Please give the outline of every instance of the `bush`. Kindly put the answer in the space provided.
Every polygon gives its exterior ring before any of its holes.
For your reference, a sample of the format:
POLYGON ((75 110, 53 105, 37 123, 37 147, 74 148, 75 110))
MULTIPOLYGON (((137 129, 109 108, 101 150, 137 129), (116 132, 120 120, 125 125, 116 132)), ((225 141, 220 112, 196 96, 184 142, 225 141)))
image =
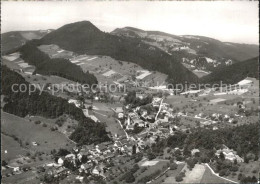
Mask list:
POLYGON ((38 120, 34 122, 36 125, 39 124, 41 124, 41 121, 38 120))
POLYGON ((179 182, 183 181, 183 177, 182 177, 179 175, 178 174, 175 178, 176 181, 179 182))
POLYGON ((239 173, 238 176, 238 180, 241 180, 242 176, 243 176, 242 173, 239 173))
POLYGON ((131 173, 133 172, 130 172, 126 173, 124 177, 125 177, 125 182, 127 183, 131 183, 135 181, 135 178, 133 174, 131 173))
POLYGON ((2 160, 2 166, 5 166, 9 164, 4 160, 2 160))
POLYGON ((174 161, 171 165, 170 163, 170 170, 176 170, 178 166, 174 161))
POLYGON ((219 176, 225 176, 226 174, 226 169, 222 169, 221 171, 220 169, 219 176))

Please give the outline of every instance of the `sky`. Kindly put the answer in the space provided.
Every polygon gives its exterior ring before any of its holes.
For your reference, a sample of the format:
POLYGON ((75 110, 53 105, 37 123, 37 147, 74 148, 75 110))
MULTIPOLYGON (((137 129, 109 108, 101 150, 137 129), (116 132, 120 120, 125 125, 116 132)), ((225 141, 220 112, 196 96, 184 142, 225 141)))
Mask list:
POLYGON ((146 30, 155 30, 177 35, 196 35, 205 36, 221 40, 221 41, 230 42, 254 44, 258 44, 259 40, 259 28, 258 1, 251 2, 247 1, 184 1, 92 1, 37 1, 17 1, 2 2, 1 15, 2 23, 1 31, 2 33, 10 31, 23 30, 56 29, 66 24, 79 21, 89 20, 102 31, 109 32, 116 28, 120 28, 128 26, 134 27, 146 30))

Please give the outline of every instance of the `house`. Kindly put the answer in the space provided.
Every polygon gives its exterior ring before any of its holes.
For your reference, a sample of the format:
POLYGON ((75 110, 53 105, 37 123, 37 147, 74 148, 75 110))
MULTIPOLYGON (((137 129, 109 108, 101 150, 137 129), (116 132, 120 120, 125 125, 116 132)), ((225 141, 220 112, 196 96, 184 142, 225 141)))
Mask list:
POLYGON ((134 125, 127 125, 126 128, 128 130, 134 130, 134 125))
POLYGON ((193 157, 196 153, 200 153, 200 150, 198 149, 193 149, 191 150, 191 154, 193 157))
POLYGON ((75 154, 69 154, 64 157, 66 158, 75 160, 76 157, 75 154))
POLYGON ((15 166, 13 167, 8 165, 7 167, 13 169, 13 172, 19 172, 20 170, 21 169, 17 166, 15 166))
POLYGON ((156 98, 153 98, 152 104, 154 105, 152 106, 159 106, 162 99, 163 98, 154 97, 156 98))
POLYGON ((218 128, 219 127, 215 126, 214 125, 213 130, 218 130, 218 128))
POLYGON ((124 111, 122 107, 117 107, 114 109, 112 109, 114 112, 118 114, 119 113, 123 113, 124 111))
POLYGON ((232 60, 230 59, 226 61, 225 62, 225 63, 227 66, 232 65, 232 60))
POLYGON ((99 175, 100 175, 101 171, 101 169, 100 168, 96 166, 92 171, 92 174, 99 175))
POLYGON ((92 165, 88 163, 84 163, 86 164, 82 164, 80 167, 81 170, 83 171, 87 171, 91 169, 92 165))
POLYGON ((146 117, 148 113, 147 110, 143 109, 142 110, 141 108, 140 113, 143 118, 147 118, 146 117))
POLYGON ((58 164, 61 165, 64 163, 64 160, 61 158, 58 159, 58 164))
POLYGON ((38 146, 38 143, 34 142, 32 142, 33 147, 34 146, 38 146))
POLYGON ((124 114, 122 113, 118 113, 118 117, 119 119, 123 119, 124 118, 124 114))
POLYGON ((62 166, 54 170, 53 175, 54 173, 54 177, 57 177, 63 174, 66 174, 68 171, 68 169, 62 166))
POLYGON ((79 108, 81 104, 78 100, 70 99, 69 98, 68 103, 72 103, 77 107, 79 108))
POLYGON ((81 181, 79 182, 83 182, 84 177, 82 176, 76 176, 75 179, 81 181))

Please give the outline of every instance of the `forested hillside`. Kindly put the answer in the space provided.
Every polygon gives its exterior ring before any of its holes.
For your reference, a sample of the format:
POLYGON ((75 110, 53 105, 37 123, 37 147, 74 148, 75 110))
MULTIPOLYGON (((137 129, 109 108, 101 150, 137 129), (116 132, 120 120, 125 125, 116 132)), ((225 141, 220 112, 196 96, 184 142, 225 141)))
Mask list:
POLYGON ((85 143, 86 144, 96 143, 105 141, 109 139, 104 125, 100 123, 96 123, 92 120, 84 116, 82 110, 78 108, 73 104, 69 104, 65 99, 59 97, 53 96, 46 92, 42 92, 42 95, 38 90, 30 95, 26 92, 14 92, 11 88, 13 84, 25 84, 28 90, 29 83, 21 76, 17 73, 9 69, 5 66, 2 66, 2 95, 4 95, 5 106, 3 108, 4 111, 21 117, 25 117, 27 115, 37 115, 42 116, 48 118, 56 118, 64 114, 68 114, 72 116, 76 120, 79 122, 78 126, 74 132, 71 136, 71 139, 81 144, 85 143))
POLYGON ((259 59, 257 56, 256 58, 250 59, 242 62, 236 63, 230 66, 224 67, 226 68, 221 68, 202 78, 201 77, 201 82, 204 83, 210 83, 208 84, 218 83, 221 81, 226 84, 234 84, 242 80, 247 77, 250 77, 259 79, 259 59))
MULTIPOLYGON (((157 31, 147 31, 131 27, 126 27, 124 28, 118 28, 111 32, 112 34, 120 36, 129 37, 134 37, 142 39, 145 41, 161 43, 165 44, 170 43, 170 45, 179 45, 180 43, 184 45, 189 45, 189 47, 193 49, 197 52, 197 56, 201 56, 213 58, 228 58, 234 61, 243 61, 255 57, 259 55, 259 49, 257 45, 244 44, 232 43, 222 42, 218 40, 211 38, 203 36, 193 35, 185 35, 179 36, 163 32, 157 31)), ((187 57, 188 53, 184 53, 182 57, 187 57)))
POLYGON ((88 73, 84 73, 80 67, 74 64, 73 64, 66 59, 56 58, 57 59, 52 59, 46 54, 41 51, 37 48, 37 44, 40 42, 35 40, 33 41, 28 42, 18 50, 21 52, 21 58, 25 60, 28 63, 35 66, 36 68, 36 73, 47 75, 55 75, 69 79, 78 82, 86 84, 95 84, 98 82, 97 81, 96 77, 92 74, 88 73))
POLYGON ((8 32, 1 34, 1 49, 2 55, 4 55, 9 52, 13 52, 11 51, 14 50, 18 48, 24 44, 29 40, 35 39, 39 39, 51 31, 52 30, 41 30, 43 31, 37 30, 39 31, 14 31, 8 32))
POLYGON ((238 155, 242 157, 249 153, 253 153, 257 157, 259 153, 259 147, 258 143, 259 139, 259 126, 258 121, 254 123, 240 126, 231 128, 220 129, 216 130, 202 129, 198 129, 193 132, 188 134, 181 132, 175 134, 169 137, 165 140, 162 140, 155 144, 154 143, 153 149, 154 153, 158 153, 162 151, 165 147, 176 148, 176 147, 183 148, 185 153, 190 154, 190 151, 195 148, 202 150, 211 151, 219 149, 223 144, 230 148, 236 150, 238 155))
POLYGON ((192 72, 187 69, 179 62, 180 58, 172 56, 157 48, 144 43, 138 38, 132 38, 122 37, 102 32, 91 23, 87 21, 83 21, 66 25, 48 34, 41 39, 41 44, 55 44, 64 49, 72 51, 79 54, 104 55, 112 57, 119 60, 132 62, 137 64, 144 68, 151 70, 158 71, 164 73, 168 75, 170 79, 176 83, 182 83, 186 81, 191 82, 197 82, 198 78, 192 72))

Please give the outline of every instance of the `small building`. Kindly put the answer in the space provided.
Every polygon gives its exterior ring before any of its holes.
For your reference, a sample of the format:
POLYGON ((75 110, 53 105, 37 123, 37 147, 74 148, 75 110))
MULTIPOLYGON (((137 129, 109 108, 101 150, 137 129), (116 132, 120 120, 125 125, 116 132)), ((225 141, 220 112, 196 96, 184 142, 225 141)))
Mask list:
POLYGON ((200 150, 198 149, 193 149, 191 150, 191 154, 193 157, 196 153, 200 153, 200 150))
POLYGON ((113 109, 114 112, 118 114, 121 113, 125 112, 124 111, 122 107, 115 107, 117 108, 113 109))

